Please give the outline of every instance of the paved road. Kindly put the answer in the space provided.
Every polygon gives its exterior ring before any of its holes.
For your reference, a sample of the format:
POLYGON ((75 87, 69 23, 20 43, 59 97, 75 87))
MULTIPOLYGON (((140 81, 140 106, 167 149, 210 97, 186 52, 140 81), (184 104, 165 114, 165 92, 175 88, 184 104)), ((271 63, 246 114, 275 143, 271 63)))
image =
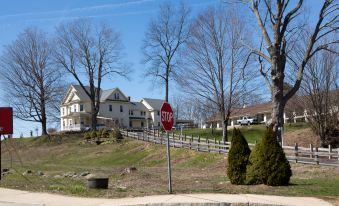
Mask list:
POLYGON ((86 198, 74 197, 44 193, 36 193, 18 190, 0 188, 0 206, 106 206, 129 205, 153 205, 151 206, 160 205, 164 206, 167 205, 173 205, 177 203, 182 203, 179 205, 191 205, 191 203, 196 203, 193 205, 228 205, 223 203, 250 203, 247 205, 257 204, 280 205, 311 206, 330 206, 331 204, 323 200, 310 197, 291 197, 273 196, 263 195, 241 194, 232 195, 230 194, 186 194, 164 195, 129 198, 114 199, 86 198))

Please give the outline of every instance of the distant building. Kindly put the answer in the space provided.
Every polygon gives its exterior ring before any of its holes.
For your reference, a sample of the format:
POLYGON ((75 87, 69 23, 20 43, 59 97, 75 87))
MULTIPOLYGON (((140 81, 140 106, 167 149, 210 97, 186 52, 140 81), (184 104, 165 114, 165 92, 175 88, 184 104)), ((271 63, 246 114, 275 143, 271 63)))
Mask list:
MULTIPOLYGON (((107 90, 102 90, 100 93, 100 109, 97 118, 97 128, 111 128, 115 127, 128 128, 156 128, 160 127, 160 109, 164 101, 159 99, 144 98, 139 102, 131 102, 129 97, 128 97, 118 88, 115 88, 107 90)), ((89 98, 80 85, 71 85, 63 99, 60 108, 61 115, 60 119, 61 123, 61 131, 76 131, 90 129, 91 125, 91 103, 89 98)), ((89 90, 89 86, 85 88, 89 90)))
MULTIPOLYGON (((237 120, 245 116, 253 117, 257 118, 257 122, 265 124, 269 122, 271 118, 272 108, 272 102, 267 102, 260 104, 239 108, 233 108, 231 112, 230 118, 228 124, 229 126, 233 126, 237 124, 237 120)), ((283 114, 284 123, 293 122, 291 123, 300 122, 308 122, 310 115, 318 115, 313 112, 310 112, 305 103, 305 96, 293 96, 287 103, 284 110, 284 116, 283 114)), ((205 128, 209 128, 213 125, 214 128, 221 128, 221 123, 219 114, 216 114, 207 120, 205 125, 202 126, 205 128)), ((335 95, 339 96, 339 90, 334 90, 336 91, 332 91, 330 95, 335 95)), ((332 111, 338 111, 338 105, 332 105, 332 111)))

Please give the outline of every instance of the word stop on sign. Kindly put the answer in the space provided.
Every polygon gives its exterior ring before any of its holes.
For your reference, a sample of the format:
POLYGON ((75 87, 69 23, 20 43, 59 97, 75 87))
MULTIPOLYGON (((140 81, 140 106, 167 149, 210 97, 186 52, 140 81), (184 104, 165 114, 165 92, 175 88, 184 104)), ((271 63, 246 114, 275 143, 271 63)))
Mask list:
POLYGON ((166 122, 171 122, 173 119, 173 113, 172 112, 162 111, 161 116, 161 121, 166 122))

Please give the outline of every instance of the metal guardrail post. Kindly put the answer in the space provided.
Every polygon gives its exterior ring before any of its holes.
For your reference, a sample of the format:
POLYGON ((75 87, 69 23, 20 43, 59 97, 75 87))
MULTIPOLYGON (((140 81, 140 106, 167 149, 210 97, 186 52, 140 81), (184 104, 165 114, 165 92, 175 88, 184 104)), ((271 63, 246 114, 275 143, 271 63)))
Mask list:
POLYGON ((333 159, 331 158, 332 148, 330 144, 328 148, 329 152, 329 160, 333 159))

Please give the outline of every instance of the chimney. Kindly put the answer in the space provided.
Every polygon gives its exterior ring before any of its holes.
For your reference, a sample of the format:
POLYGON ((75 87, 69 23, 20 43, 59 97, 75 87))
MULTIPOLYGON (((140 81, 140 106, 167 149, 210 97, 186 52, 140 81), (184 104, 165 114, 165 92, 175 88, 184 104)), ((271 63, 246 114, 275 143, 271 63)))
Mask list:
POLYGON ((128 101, 132 100, 131 99, 130 95, 129 97, 128 95, 128 101))

